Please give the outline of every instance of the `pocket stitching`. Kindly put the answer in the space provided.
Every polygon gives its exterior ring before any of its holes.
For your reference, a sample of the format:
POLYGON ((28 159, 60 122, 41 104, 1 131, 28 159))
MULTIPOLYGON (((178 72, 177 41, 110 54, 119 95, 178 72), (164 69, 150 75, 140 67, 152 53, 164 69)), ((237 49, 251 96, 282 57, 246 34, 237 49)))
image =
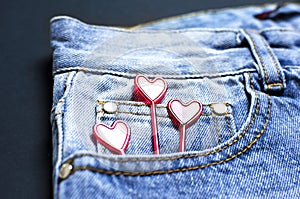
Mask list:
MULTIPOLYGON (((121 111, 117 111, 119 112, 115 112, 114 114, 108 114, 111 115, 126 114, 134 115, 145 116, 151 116, 151 114, 141 113, 135 112, 121 111)), ((105 111, 101 110, 102 111, 97 111, 96 114, 101 113, 102 113, 101 119, 102 117, 101 121, 104 121, 103 116, 105 115, 105 111)), ((214 115, 212 114, 201 114, 201 116, 207 117, 212 116, 214 115)), ((232 113, 230 112, 226 112, 226 113, 222 115, 223 117, 223 115, 228 117, 228 115, 232 115, 232 113)), ((156 117, 167 118, 169 118, 169 116, 157 115, 156 116, 156 117)))

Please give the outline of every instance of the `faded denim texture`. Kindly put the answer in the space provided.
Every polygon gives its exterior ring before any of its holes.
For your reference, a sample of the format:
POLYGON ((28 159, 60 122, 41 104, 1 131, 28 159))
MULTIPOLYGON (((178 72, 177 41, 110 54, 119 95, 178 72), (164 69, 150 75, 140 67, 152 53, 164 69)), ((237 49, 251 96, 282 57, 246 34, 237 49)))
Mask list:
POLYGON ((251 7, 196 13, 142 25, 129 29, 89 25, 73 18, 61 16, 53 18, 51 22, 51 43, 53 50, 54 92, 52 118, 54 152, 53 156, 54 170, 54 186, 55 198, 300 198, 300 92, 300 6, 295 4, 287 4, 271 15, 269 19, 263 20, 256 19, 254 15, 274 8, 274 4, 263 7, 251 7), (165 79, 168 85, 168 91, 162 102, 157 107, 157 118, 161 155, 154 155, 152 149, 150 108, 143 103, 133 101, 133 79, 138 74, 144 74, 150 78, 161 77, 165 79), (197 122, 187 129, 186 152, 178 153, 179 133, 170 120, 165 105, 172 99, 179 99, 185 102, 198 99, 203 105, 203 114, 197 122), (92 129, 94 124, 102 122, 108 125, 118 119, 124 120, 130 126, 132 135, 126 154, 122 156, 111 153, 95 140, 92 129), (114 102, 118 106, 116 113, 108 113, 103 110, 103 105, 107 102, 114 102), (73 167, 65 178, 59 178, 61 166, 67 163, 73 167), (217 114, 214 110, 214 104, 223 104, 227 107, 225 113, 217 114))

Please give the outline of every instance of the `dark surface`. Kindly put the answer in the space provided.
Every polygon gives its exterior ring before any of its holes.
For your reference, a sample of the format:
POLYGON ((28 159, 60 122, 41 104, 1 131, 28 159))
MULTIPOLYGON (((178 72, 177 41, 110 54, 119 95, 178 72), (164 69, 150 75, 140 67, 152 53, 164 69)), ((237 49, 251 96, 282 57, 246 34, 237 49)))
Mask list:
MULTIPOLYGON (((144 1, 140 0, 128 1, 121 0, 113 1, 97 0, 93 1, 72 0, 61 1, 53 0, 45 2, 35 0, 27 1, 11 1, 1 2, 0 9, 0 46, 1 52, 0 56, 1 92, 1 134, 0 145, 1 157, 0 180, 1 198, 20 198, 41 199, 52 198, 51 174, 52 170, 51 128, 49 120, 52 96, 51 51, 49 44, 49 19, 56 15, 69 15, 90 23, 105 25, 130 26, 161 18, 193 11, 247 5, 242 0, 228 1, 219 0, 215 1, 207 0, 203 1, 195 0, 184 1, 180 0, 160 0, 144 1)), ((250 4, 261 4, 266 1, 254 0, 250 4)))

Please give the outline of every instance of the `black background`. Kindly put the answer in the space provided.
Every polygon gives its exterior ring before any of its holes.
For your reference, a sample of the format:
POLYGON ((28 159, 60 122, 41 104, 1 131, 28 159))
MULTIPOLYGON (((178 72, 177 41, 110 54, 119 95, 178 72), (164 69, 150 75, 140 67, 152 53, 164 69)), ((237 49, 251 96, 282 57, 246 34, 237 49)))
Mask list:
POLYGON ((104 25, 129 26, 161 18, 195 11, 235 6, 243 6, 249 4, 261 4, 265 2, 277 2, 256 0, 249 3, 241 0, 230 1, 218 0, 153 0, 149 1, 141 0, 116 0, 112 1, 98 0, 65 0, 61 1, 55 0, 43 1, 33 0, 0 2, 0 61, 1 109, 0 122, 1 126, 0 153, 0 199, 19 198, 41 199, 52 198, 52 154, 50 116, 52 93, 51 50, 49 44, 49 21, 51 17, 58 15, 69 15, 89 23, 104 25))

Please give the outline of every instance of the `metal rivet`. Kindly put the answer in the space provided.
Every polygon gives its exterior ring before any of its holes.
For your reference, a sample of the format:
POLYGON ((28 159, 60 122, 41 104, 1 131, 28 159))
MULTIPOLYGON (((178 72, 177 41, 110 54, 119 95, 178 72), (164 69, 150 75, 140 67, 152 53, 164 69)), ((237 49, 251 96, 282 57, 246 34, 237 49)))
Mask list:
POLYGON ((213 105, 213 110, 215 114, 221 115, 226 113, 227 112, 227 108, 225 104, 221 103, 217 103, 219 104, 213 104, 212 107, 213 105))
POLYGON ((110 102, 108 102, 103 105, 103 110, 108 113, 115 113, 117 111, 117 107, 116 103, 110 102))
POLYGON ((68 163, 65 163, 61 166, 59 176, 62 180, 63 179, 67 178, 70 174, 73 168, 73 167, 72 165, 68 163))

